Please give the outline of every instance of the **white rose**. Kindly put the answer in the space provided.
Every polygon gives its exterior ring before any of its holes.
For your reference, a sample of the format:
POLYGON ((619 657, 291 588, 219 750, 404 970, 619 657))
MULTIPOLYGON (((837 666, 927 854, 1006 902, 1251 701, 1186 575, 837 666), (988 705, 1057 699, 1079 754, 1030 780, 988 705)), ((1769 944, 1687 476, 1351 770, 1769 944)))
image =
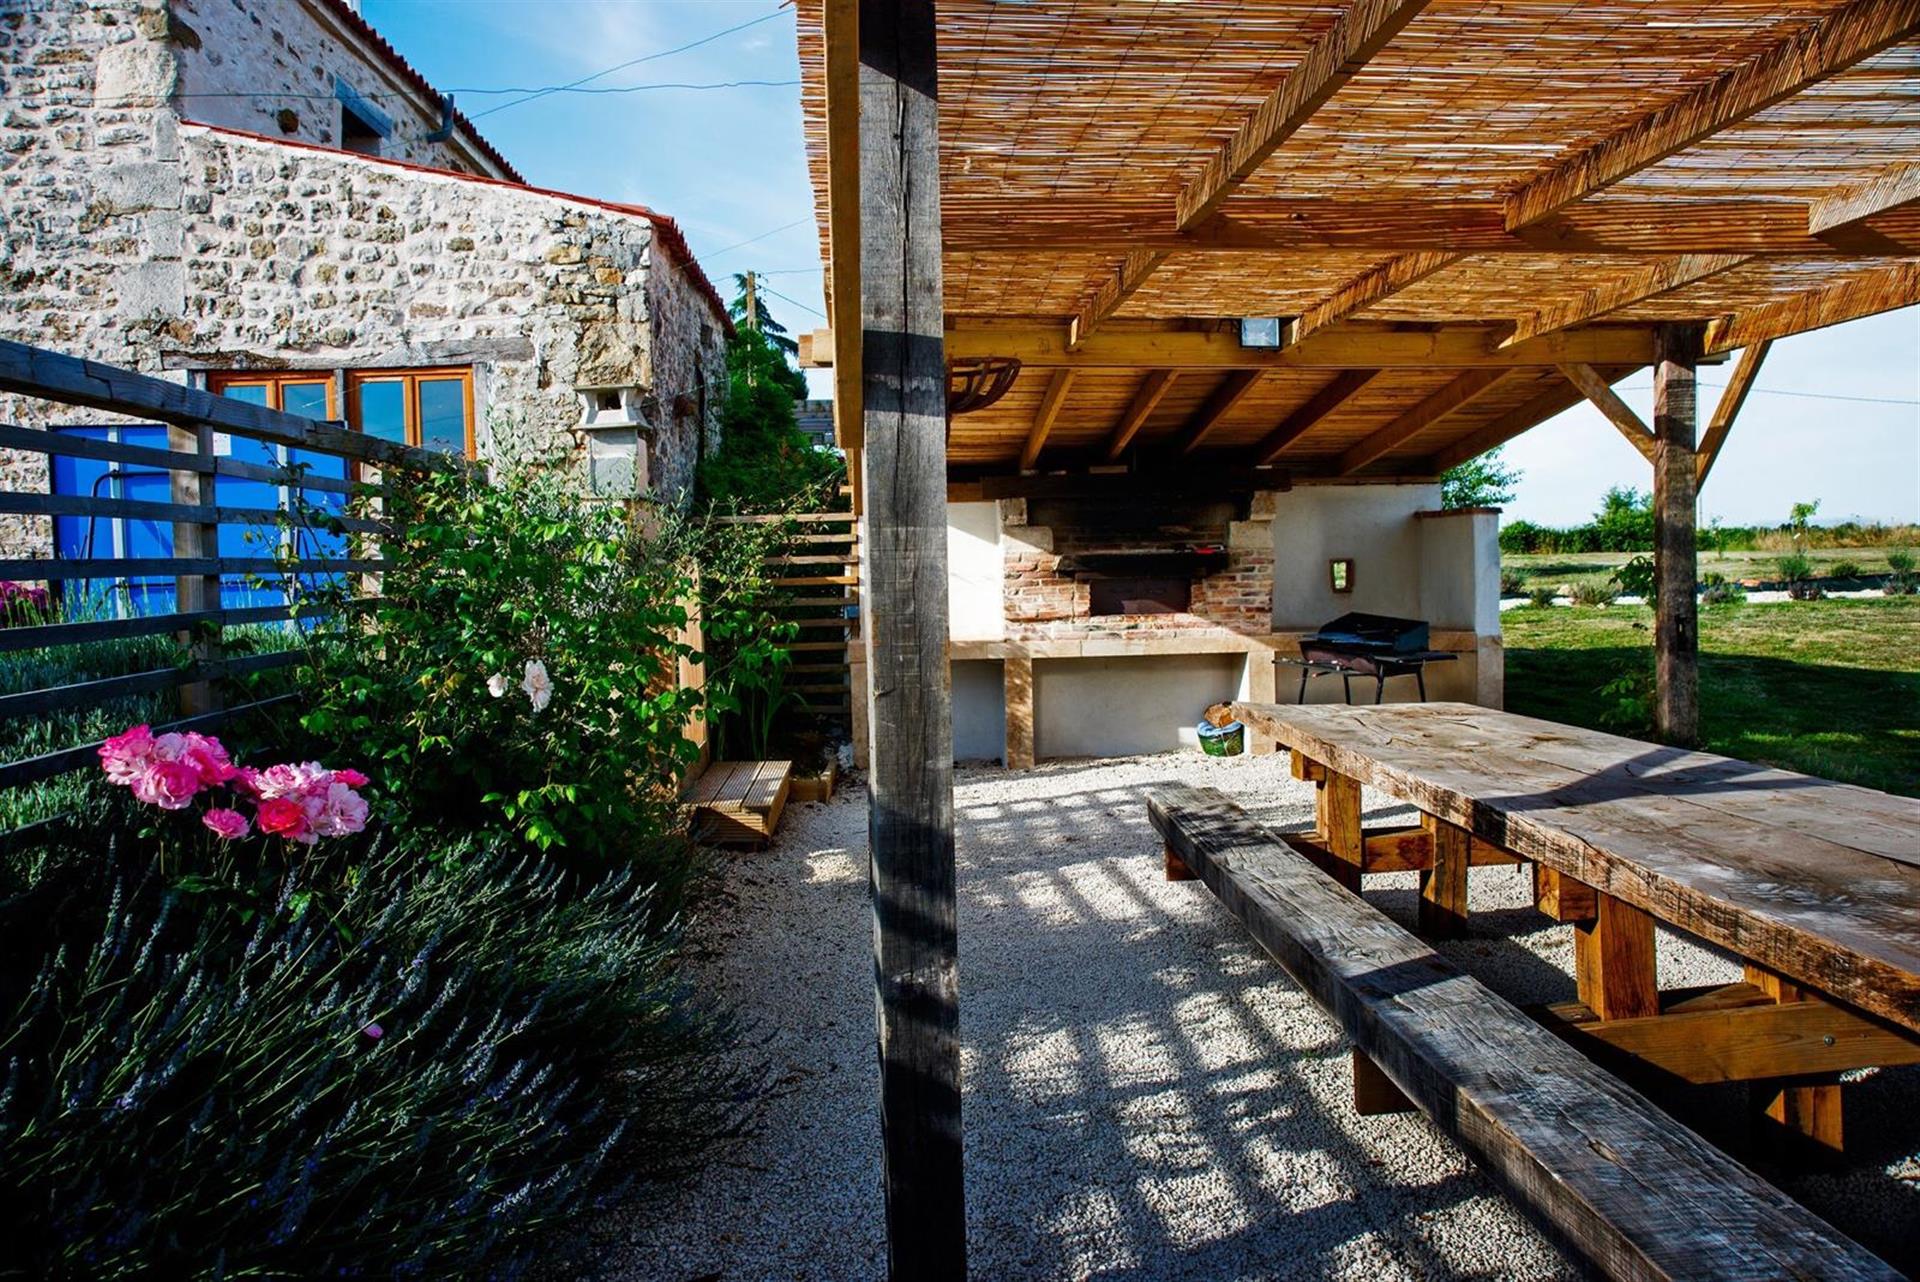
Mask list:
POLYGON ((522 688, 529 698, 536 713, 544 710, 549 703, 552 695, 552 682, 541 660, 527 660, 522 688))
POLYGON ((503 697, 508 688, 508 679, 504 673, 496 673, 487 678, 486 687, 490 696, 497 699, 503 697))

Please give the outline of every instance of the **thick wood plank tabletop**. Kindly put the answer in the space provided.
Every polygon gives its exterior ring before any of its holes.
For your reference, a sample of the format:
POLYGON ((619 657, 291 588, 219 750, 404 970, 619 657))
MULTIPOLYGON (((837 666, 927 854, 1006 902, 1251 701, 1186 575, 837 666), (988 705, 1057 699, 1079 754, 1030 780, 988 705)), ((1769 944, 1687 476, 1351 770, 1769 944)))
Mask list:
POLYGON ((1368 707, 1238 704, 1235 714, 1257 731, 1395 799, 1471 829, 1477 835, 1653 913, 1655 917, 1861 1009, 1920 1032, 1920 802, 1701 753, 1690 753, 1460 703, 1368 707))

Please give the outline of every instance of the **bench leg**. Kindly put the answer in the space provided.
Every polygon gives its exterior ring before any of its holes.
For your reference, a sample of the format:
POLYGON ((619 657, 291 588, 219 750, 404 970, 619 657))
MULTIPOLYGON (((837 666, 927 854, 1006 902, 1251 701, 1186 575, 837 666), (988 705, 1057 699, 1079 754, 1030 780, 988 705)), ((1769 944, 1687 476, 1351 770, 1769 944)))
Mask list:
POLYGON ((1433 864, 1420 872, 1419 928, 1422 934, 1431 938, 1453 938, 1465 933, 1468 913, 1468 875, 1471 853, 1471 835, 1466 829, 1431 815, 1422 815, 1422 826, 1432 838, 1433 864))
POLYGON ((1579 1000, 1603 1021, 1658 1015, 1660 1010, 1656 979, 1654 922, 1649 914, 1612 896, 1598 892, 1593 920, 1575 923, 1576 976, 1579 1000))
POLYGON ((1597 913, 1597 896, 1593 888, 1564 875, 1552 868, 1536 862, 1532 868, 1534 896, 1537 910, 1555 921, 1564 923, 1591 920, 1597 913))
POLYGON ((1199 876, 1179 857, 1170 844, 1164 847, 1164 860, 1165 880, 1171 882, 1193 880, 1199 876))
MULTIPOLYGON (((1844 1146, 1842 1087, 1837 1081, 1816 1079, 1779 1080, 1754 1084, 1753 1091, 1764 1117, 1775 1125, 1826 1150, 1841 1152, 1844 1146)), ((1758 966, 1747 964, 1745 979, 1781 1004, 1809 1000, 1803 988, 1758 966)))
POLYGON ((1341 885, 1356 892, 1361 889, 1364 845, 1361 810, 1361 790, 1357 780, 1328 770, 1316 787, 1316 838, 1334 858, 1333 876, 1341 885))
POLYGON ((1366 1053, 1356 1047, 1351 1052, 1354 1109, 1360 1116, 1370 1116, 1417 1111, 1417 1107, 1391 1080, 1366 1053))

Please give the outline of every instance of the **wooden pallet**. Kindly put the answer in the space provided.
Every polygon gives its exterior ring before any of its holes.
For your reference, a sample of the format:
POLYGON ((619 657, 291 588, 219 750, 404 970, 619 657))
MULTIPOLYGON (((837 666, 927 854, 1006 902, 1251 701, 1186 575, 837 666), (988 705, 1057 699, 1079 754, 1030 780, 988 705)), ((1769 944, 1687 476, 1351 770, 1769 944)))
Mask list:
POLYGON ((792 762, 723 761, 712 764, 685 799, 692 806, 691 829, 696 839, 711 844, 765 847, 776 830, 792 785, 792 762))

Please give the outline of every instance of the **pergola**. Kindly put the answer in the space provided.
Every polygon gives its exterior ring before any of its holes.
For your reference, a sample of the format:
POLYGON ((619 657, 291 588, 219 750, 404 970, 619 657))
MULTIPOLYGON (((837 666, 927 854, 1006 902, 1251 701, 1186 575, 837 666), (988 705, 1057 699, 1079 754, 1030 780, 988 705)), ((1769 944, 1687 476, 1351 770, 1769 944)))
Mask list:
POLYGON ((1676 743, 1696 733, 1695 500, 1772 340, 1920 300, 1920 0, 1183 0, 798 0, 806 123, 833 328, 812 336, 810 359, 835 368, 837 438, 849 452, 863 515, 873 874, 889 1224, 895 1277, 964 1274, 943 511, 949 493, 1009 497, 1065 474, 1088 486, 1210 473, 1262 487, 1432 478, 1588 398, 1650 461, 1658 529, 1658 725, 1676 743), (949 361, 1017 359, 1020 373, 997 403, 947 420, 949 361), (1695 366, 1739 355, 1703 433, 1696 413, 1695 366), (1650 365, 1656 382, 1653 423, 1642 422, 1609 385, 1650 365), (1275 345, 1242 342, 1245 318, 1275 320, 1275 345))

